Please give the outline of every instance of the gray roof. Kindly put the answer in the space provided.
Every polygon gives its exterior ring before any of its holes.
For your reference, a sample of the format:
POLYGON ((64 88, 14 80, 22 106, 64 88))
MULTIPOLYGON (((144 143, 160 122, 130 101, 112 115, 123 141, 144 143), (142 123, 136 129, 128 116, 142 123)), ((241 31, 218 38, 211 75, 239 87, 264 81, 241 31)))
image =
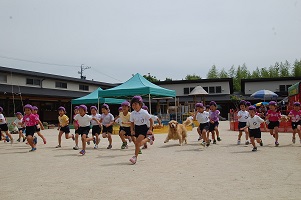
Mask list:
POLYGON ((102 88, 102 89, 106 89, 111 88, 116 86, 117 84, 106 83, 104 82, 100 82, 89 80, 82 79, 78 78, 68 77, 66 76, 56 75, 44 73, 31 71, 18 69, 11 68, 0 66, 0 72, 2 73, 6 73, 10 74, 10 73, 22 75, 26 75, 32 77, 44 78, 60 80, 75 82, 92 85, 96 85, 102 88))
POLYGON ((54 97, 77 98, 86 95, 90 93, 88 92, 81 92, 65 90, 50 89, 37 87, 33 87, 17 86, 8 85, 4 84, 0 84, 0 92, 6 94, 12 94, 12 90, 14 94, 18 94, 20 93, 25 95, 34 96, 54 97))
POLYGON ((189 95, 191 96, 195 95, 193 96, 202 95, 208 95, 208 92, 205 91, 202 86, 196 86, 190 93, 189 95))

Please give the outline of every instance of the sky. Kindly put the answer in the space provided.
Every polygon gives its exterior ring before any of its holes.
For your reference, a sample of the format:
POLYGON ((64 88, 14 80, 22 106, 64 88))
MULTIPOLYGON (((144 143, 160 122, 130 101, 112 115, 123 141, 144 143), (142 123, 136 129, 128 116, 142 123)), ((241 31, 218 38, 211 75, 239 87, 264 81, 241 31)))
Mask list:
POLYGON ((291 64, 297 59, 301 59, 301 0, 153 0, 42 0, 0 0, 0 66, 36 71, 73 77, 79 77, 78 72, 82 64, 91 68, 84 71, 84 75, 90 80, 113 83, 119 83, 127 80, 135 73, 145 74, 149 73, 161 80, 168 78, 175 80, 184 79, 187 74, 195 74, 205 78, 212 65, 216 65, 219 70, 224 67, 227 71, 232 65, 237 66, 246 63, 249 70, 253 70, 257 67, 268 67, 276 62, 288 60, 291 64))

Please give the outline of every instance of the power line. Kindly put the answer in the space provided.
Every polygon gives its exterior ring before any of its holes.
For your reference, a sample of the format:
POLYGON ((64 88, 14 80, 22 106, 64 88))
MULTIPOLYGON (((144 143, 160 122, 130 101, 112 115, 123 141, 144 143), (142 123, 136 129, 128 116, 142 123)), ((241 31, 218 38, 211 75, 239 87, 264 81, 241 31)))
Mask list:
POLYGON ((118 81, 122 82, 124 82, 120 80, 113 77, 109 75, 99 71, 94 68, 90 68, 95 71, 96 71, 96 72, 106 76, 113 79, 118 81))

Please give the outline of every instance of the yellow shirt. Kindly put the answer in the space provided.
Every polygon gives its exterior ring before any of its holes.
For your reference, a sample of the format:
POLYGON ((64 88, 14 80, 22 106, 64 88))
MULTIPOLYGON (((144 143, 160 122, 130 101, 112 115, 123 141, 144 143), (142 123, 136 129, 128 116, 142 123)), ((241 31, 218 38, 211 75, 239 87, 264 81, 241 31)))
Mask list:
MULTIPOLYGON (((121 113, 120 111, 119 116, 121 120, 121 122, 126 123, 130 122, 130 117, 131 113, 129 111, 128 113, 125 117, 122 111, 121 113)), ((129 127, 132 125, 128 124, 122 124, 123 127, 129 127)))
POLYGON ((58 119, 61 127, 64 127, 68 125, 69 123, 69 118, 65 115, 61 116, 63 117, 59 116, 58 119))

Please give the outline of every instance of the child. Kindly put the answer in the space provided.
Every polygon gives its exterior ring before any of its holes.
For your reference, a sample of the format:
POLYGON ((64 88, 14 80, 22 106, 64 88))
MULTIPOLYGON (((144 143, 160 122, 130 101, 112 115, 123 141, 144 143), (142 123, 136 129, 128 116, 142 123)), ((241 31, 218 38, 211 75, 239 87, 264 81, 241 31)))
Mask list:
POLYGON ((25 126, 26 132, 26 138, 28 142, 32 149, 31 148, 30 152, 36 151, 36 144, 33 140, 34 134, 36 131, 37 125, 38 123, 43 131, 44 129, 43 125, 41 122, 38 117, 34 114, 32 114, 33 107, 29 104, 28 104, 24 106, 24 111, 25 115, 23 118, 22 125, 25 126))
MULTIPOLYGON (((38 136, 42 138, 44 144, 46 144, 46 140, 44 136, 43 136, 41 132, 40 125, 38 124, 36 124, 37 128, 36 126, 36 131, 38 135, 38 136)), ((38 107, 35 106, 31 107, 33 108, 33 113, 39 120, 38 107)), ((35 143, 37 143, 37 139, 36 141, 37 138, 35 138, 35 143)))
POLYGON ((118 120, 120 120, 120 126, 119 135, 122 141, 122 144, 121 149, 125 149, 128 148, 127 141, 126 143, 126 138, 131 138, 131 131, 130 127, 131 125, 130 118, 131 114, 129 111, 130 107, 130 103, 127 101, 126 101, 121 104, 121 111, 123 111, 119 113, 119 117, 118 120))
POLYGON ((249 128, 250 134, 249 132, 251 143, 253 146, 252 152, 253 150, 253 152, 257 151, 257 146, 256 148, 255 140, 261 145, 259 146, 263 146, 263 143, 261 139, 261 133, 260 126, 264 121, 263 119, 256 115, 256 108, 253 106, 249 106, 249 114, 251 116, 247 119, 246 126, 239 129, 242 131, 249 128))
POLYGON ((58 110, 59 115, 58 119, 59 123, 58 128, 59 132, 58 139, 58 146, 57 144, 56 148, 60 148, 61 146, 61 138, 63 134, 64 132, 65 134, 65 138, 68 139, 73 138, 71 139, 75 140, 74 135, 73 133, 71 136, 69 135, 70 131, 69 124, 69 119, 66 115, 66 111, 64 107, 59 107, 58 110))
POLYGON ((2 131, 5 132, 6 136, 6 140, 8 143, 10 138, 11 144, 13 143, 13 139, 11 134, 10 134, 8 130, 8 126, 6 120, 6 119, 2 113, 3 113, 3 109, 4 108, 0 107, 0 132, 2 137, 2 131))
MULTIPOLYGON (((249 113, 250 112, 246 111, 246 102, 243 100, 241 100, 239 106, 240 104, 240 110, 237 115, 238 119, 238 125, 239 133, 238 138, 237 145, 240 145, 241 141, 241 137, 243 132, 241 129, 241 128, 246 127, 246 123, 248 118, 249 118, 249 113)), ((249 140, 249 136, 248 129, 243 130, 245 131, 246 139, 245 145, 248 145, 249 143, 248 138, 249 140)))
POLYGON ((301 124, 301 118, 300 103, 298 102, 294 102, 293 106, 293 110, 291 110, 288 116, 291 119, 292 123, 293 134, 292 141, 294 145, 295 143, 296 138, 295 137, 296 133, 298 133, 300 141, 301 144, 301 132, 300 128, 301 124))
POLYGON ((131 135, 135 135, 136 139, 135 146, 135 154, 130 160, 131 163, 134 164, 137 162, 137 158, 140 150, 140 147, 144 145, 146 136, 148 134, 152 134, 153 122, 152 118, 151 117, 147 111, 142 109, 143 101, 141 97, 142 96, 134 96, 131 101, 131 104, 134 111, 132 112, 130 117, 131 125, 131 135), (150 121, 150 127, 147 126, 147 121, 150 121))
POLYGON ((93 139, 94 145, 95 143, 94 149, 98 149, 98 146, 100 141, 99 134, 100 136, 102 129, 101 131, 101 126, 100 122, 101 116, 98 112, 98 110, 96 106, 91 106, 90 108, 92 119, 91 123, 92 127, 92 133, 93 139))
MULTIPOLYGON (((154 141, 155 140, 154 135, 153 133, 151 134, 147 134, 147 137, 145 139, 146 142, 144 144, 143 149, 146 149, 147 147, 147 142, 149 142, 152 146, 154 141)), ((163 126, 162 125, 161 121, 157 116, 153 115, 150 114, 152 121, 153 119, 153 124, 154 126, 154 122, 157 121, 159 125, 159 126, 163 126)), ((149 114, 148 109, 148 107, 144 105, 143 107, 142 105, 142 109, 146 110, 149 114)), ((150 124, 148 120, 147 123, 148 129, 150 126, 150 124)), ((153 129, 151 130, 153 131, 153 129)))
POLYGON ((205 111, 209 113, 210 111, 210 105, 206 105, 206 110, 205 111))
POLYGON ((23 142, 25 142, 26 138, 23 133, 24 133, 25 128, 22 125, 23 116, 21 112, 17 112, 16 115, 17 119, 15 119, 15 122, 14 120, 13 125, 17 127, 18 128, 19 136, 18 140, 16 141, 20 142, 21 138, 23 138, 23 142))
POLYGON ((216 144, 215 136, 215 132, 217 136, 217 141, 221 141, 221 138, 219 136, 219 129, 218 131, 219 119, 220 112, 221 111, 217 110, 217 106, 216 102, 212 101, 210 103, 210 108, 209 117, 210 121, 209 132, 213 133, 212 134, 213 144, 216 144))
POLYGON ((109 144, 107 148, 107 149, 111 149, 112 147, 112 136, 113 130, 114 116, 110 113, 109 106, 107 104, 103 104, 101 108, 102 109, 102 113, 100 123, 102 123, 103 127, 102 137, 104 138, 108 138, 109 144))
MULTIPOLYGON (((81 135, 82 145, 82 149, 79 153, 82 155, 85 155, 86 151, 86 143, 88 139, 87 138, 88 135, 90 130, 90 123, 92 119, 92 117, 86 114, 87 112, 87 107, 84 105, 80 105, 79 108, 79 114, 77 114, 74 118, 75 121, 74 124, 78 123, 78 134, 81 135)), ((89 138, 90 140, 93 138, 89 138)))
POLYGON ((204 112, 204 107, 202 103, 198 103, 195 105, 196 109, 196 110, 193 121, 194 120, 197 120, 199 122, 199 126, 198 128, 199 132, 203 135, 201 135, 203 139, 202 145, 208 147, 210 144, 209 138, 207 138, 207 133, 209 129, 209 113, 205 111, 204 112))
MULTIPOLYGON (((246 111, 249 111, 249 107, 251 106, 251 103, 248 101, 245 102, 246 111)), ((255 111, 256 111, 256 110, 255 109, 255 111)))
MULTIPOLYGON (((78 150, 79 149, 78 144, 78 137, 79 139, 78 129, 79 125, 77 121, 74 121, 73 125, 74 123, 75 133, 75 146, 73 148, 74 150, 78 150)), ((79 115, 79 106, 75 106, 74 109, 74 111, 73 120, 74 118, 78 113, 79 115)))
POLYGON ((278 133, 279 123, 280 125, 279 121, 281 117, 281 115, 279 111, 278 113, 276 109, 277 103, 274 101, 270 101, 269 104, 269 109, 267 113, 266 119, 268 120, 268 129, 270 130, 270 134, 275 138, 275 146, 279 146, 278 140, 279 136, 278 133))

